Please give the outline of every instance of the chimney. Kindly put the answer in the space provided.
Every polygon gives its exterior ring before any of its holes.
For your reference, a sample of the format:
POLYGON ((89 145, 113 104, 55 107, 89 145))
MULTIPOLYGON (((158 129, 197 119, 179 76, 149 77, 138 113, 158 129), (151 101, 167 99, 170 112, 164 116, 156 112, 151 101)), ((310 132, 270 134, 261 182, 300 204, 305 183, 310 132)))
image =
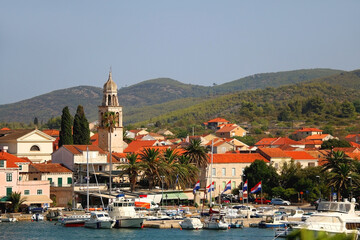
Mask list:
POLYGON ((0 146, 0 151, 3 152, 7 152, 8 150, 8 146, 0 146))

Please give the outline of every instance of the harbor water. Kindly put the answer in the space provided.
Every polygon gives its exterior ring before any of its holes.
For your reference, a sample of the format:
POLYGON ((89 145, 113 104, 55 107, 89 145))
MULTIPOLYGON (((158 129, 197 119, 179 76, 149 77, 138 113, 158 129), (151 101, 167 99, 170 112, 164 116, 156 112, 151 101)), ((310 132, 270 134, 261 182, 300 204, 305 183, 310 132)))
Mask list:
POLYGON ((128 239, 151 239, 158 240, 181 239, 187 239, 191 240, 196 239, 224 239, 228 240, 237 239, 245 240, 264 239, 274 239, 274 229, 245 228, 241 229, 217 230, 196 230, 164 229, 142 228, 144 229, 90 229, 82 227, 71 228, 67 228, 53 222, 43 221, 45 222, 26 222, 4 223, 0 223, 0 239, 17 239, 21 240, 34 239, 46 239, 50 240, 63 239, 69 240, 74 239, 128 239))

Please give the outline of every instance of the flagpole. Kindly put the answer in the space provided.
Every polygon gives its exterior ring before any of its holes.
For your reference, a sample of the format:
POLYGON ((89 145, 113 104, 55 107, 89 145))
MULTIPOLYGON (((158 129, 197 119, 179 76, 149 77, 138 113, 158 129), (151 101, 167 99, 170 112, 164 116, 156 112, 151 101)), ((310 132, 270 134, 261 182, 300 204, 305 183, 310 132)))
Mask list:
POLYGON ((249 182, 247 178, 247 206, 249 203, 249 192, 248 190, 249 186, 249 182))
POLYGON ((262 190, 262 181, 260 181, 261 189, 261 204, 263 204, 262 190))

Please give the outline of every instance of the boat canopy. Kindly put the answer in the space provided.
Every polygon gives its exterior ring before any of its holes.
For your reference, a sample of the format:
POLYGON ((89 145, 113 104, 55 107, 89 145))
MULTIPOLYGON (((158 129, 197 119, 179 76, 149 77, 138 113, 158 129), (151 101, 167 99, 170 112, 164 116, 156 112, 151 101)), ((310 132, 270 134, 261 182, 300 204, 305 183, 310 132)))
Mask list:
POLYGON ((349 212, 351 209, 351 203, 349 202, 331 202, 323 201, 321 202, 320 202, 318 207, 317 210, 320 211, 340 212, 343 213, 349 213, 349 212))

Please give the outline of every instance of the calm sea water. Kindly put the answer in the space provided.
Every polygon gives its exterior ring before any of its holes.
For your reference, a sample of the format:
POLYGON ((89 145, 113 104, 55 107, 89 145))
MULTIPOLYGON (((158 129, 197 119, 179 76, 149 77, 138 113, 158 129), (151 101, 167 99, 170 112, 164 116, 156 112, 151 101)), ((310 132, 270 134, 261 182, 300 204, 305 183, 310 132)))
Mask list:
POLYGON ((274 230, 270 229, 247 228, 241 229, 232 229, 223 231, 211 230, 200 230, 196 231, 175 229, 154 229, 150 228, 138 229, 90 229, 81 227, 77 228, 67 228, 60 225, 55 225, 54 222, 27 222, 5 223, 0 223, 0 239, 64 239, 68 240, 75 239, 147 239, 161 240, 164 239, 168 240, 175 239, 187 239, 191 240, 198 239, 218 239, 235 240, 274 239, 274 230))

